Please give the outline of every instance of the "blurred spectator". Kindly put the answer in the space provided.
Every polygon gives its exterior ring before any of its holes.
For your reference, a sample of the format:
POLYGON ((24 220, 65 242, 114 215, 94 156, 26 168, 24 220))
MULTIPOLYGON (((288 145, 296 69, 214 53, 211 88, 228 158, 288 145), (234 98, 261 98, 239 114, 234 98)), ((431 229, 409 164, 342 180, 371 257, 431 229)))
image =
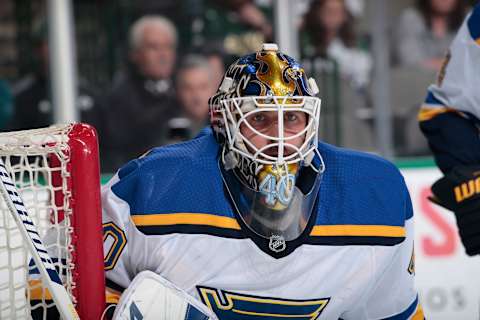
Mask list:
POLYGON ((466 5, 465 0, 416 0, 416 6, 405 9, 401 15, 398 22, 394 27, 393 39, 394 55, 397 63, 401 66, 419 66, 431 70, 439 70, 444 56, 457 30, 460 26, 465 15, 466 5))
POLYGON ((304 56, 308 58, 320 56, 320 57, 333 59, 338 63, 342 77, 349 79, 355 88, 363 88, 368 85, 370 78, 370 72, 372 67, 372 63, 370 55, 356 47, 357 43, 356 35, 354 31, 354 19, 351 13, 350 13, 344 0, 315 0, 310 3, 312 4, 304 17, 303 28, 306 31, 309 43, 305 47, 304 56))
POLYGON ((172 78, 176 60, 177 34, 175 26, 167 19, 161 16, 152 15, 140 18, 132 25, 129 31, 130 60, 127 71, 118 76, 105 100, 104 108, 106 129, 103 144, 105 160, 104 169, 108 171, 116 170, 121 165, 130 159, 137 157, 151 148, 166 143, 168 131, 167 123, 177 112, 172 78))
POLYGON ((135 0, 130 2, 133 8, 135 13, 141 16, 146 15, 160 15, 164 16, 169 15, 169 19, 173 22, 180 22, 179 17, 182 13, 182 1, 174 0, 164 0, 160 1, 156 0, 135 0))
MULTIPOLYGON (((185 138, 191 138, 197 135, 200 130, 208 124, 208 118, 209 112, 208 99, 215 93, 218 86, 212 69, 208 59, 199 55, 189 55, 184 58, 177 73, 176 86, 177 97, 182 109, 183 116, 189 120, 190 126, 190 134, 185 138)), ((180 123, 176 122, 178 128, 180 123)), ((172 123, 171 128, 176 124, 172 123)))
POLYGON ((223 78, 223 74, 225 73, 225 67, 221 56, 217 55, 211 55, 207 57, 209 65, 210 65, 212 76, 212 81, 213 85, 217 87, 221 85, 220 84, 223 78))
POLYGON ((203 50, 202 53, 207 59, 209 64, 212 80, 213 86, 214 84, 215 89, 219 87, 224 75, 225 71, 225 66, 224 55, 222 50, 210 47, 210 49, 208 48, 203 50))
MULTIPOLYGON (((42 21, 34 31, 34 63, 33 68, 30 73, 23 76, 22 78, 12 85, 12 93, 14 97, 14 105, 12 117, 7 125, 7 130, 18 130, 45 127, 54 123, 51 86, 49 76, 49 47, 47 39, 46 24, 42 21)), ((98 127, 100 124, 100 117, 96 102, 96 95, 94 92, 83 79, 78 79, 78 94, 76 105, 80 112, 80 120, 98 127)))
POLYGON ((262 11, 250 0, 235 0, 231 1, 220 1, 223 3, 227 3, 232 10, 236 11, 241 22, 255 29, 260 31, 267 39, 272 37, 272 26, 262 11))
POLYGON ((0 79, 0 129, 3 129, 10 119, 12 112, 12 96, 8 86, 6 82, 0 79))
POLYGON ((263 10, 252 0, 208 0, 204 14, 204 25, 203 32, 204 37, 220 43, 223 49, 228 55, 241 56, 256 50, 260 47, 263 42, 268 42, 272 40, 273 32, 272 25, 266 13, 268 9, 263 10))

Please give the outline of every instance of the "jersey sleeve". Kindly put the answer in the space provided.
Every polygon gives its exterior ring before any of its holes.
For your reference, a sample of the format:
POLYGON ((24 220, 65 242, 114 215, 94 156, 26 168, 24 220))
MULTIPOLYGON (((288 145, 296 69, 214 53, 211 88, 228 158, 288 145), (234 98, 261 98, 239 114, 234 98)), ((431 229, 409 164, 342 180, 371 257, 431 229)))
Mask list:
POLYGON ((421 130, 427 138, 439 167, 445 173, 457 165, 465 165, 478 164, 480 160, 480 142, 478 138, 479 132, 478 127, 480 123, 480 91, 477 86, 480 79, 480 5, 477 5, 466 18, 452 43, 436 82, 429 87, 426 99, 419 112, 419 121, 421 130))
POLYGON ((445 112, 430 119, 420 122, 420 126, 421 130, 427 139, 434 156, 436 163, 442 172, 446 174, 451 171, 454 167, 461 165, 476 165, 480 164, 480 144, 478 124, 475 123, 478 121, 473 115, 465 116, 455 112, 445 112))
POLYGON ((122 196, 123 192, 135 196, 136 174, 124 174, 121 169, 108 183, 102 187, 101 195, 102 199, 102 214, 104 238, 104 263, 106 275, 107 293, 107 302, 112 303, 117 302, 120 295, 123 290, 128 287, 137 272, 138 265, 145 259, 145 250, 136 250, 133 248, 146 248, 143 238, 138 236, 138 232, 131 221, 129 200, 122 196))
POLYGON ((366 289, 365 294, 359 300, 356 306, 351 310, 345 313, 341 318, 345 320, 350 319, 354 320, 365 319, 371 320, 374 319, 424 319, 423 313, 414 284, 415 269, 414 262, 414 250, 413 239, 414 235, 413 224, 413 212, 410 199, 406 189, 406 214, 405 229, 406 235, 404 241, 396 247, 393 253, 385 255, 388 249, 385 247, 378 247, 374 249, 373 259, 376 276, 370 287, 366 289), (386 265, 378 261, 387 261, 386 265))

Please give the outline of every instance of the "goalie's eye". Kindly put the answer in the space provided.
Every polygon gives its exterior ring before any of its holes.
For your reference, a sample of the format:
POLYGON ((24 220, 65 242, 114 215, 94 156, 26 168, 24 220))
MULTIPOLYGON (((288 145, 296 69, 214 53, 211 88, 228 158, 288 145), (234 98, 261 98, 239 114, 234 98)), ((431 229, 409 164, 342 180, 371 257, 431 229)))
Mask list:
POLYGON ((265 115, 261 113, 256 113, 258 114, 253 115, 251 121, 254 123, 261 123, 265 121, 266 119, 265 115))
POLYGON ((270 120, 265 113, 266 112, 258 112, 256 113, 251 115, 247 117, 247 120, 251 126, 257 130, 262 130, 268 128, 270 124, 270 120))
POLYGON ((286 131, 289 132, 295 132, 295 133, 302 130, 306 127, 308 119, 306 113, 299 111, 289 111, 284 114, 284 126, 286 131))
POLYGON ((298 116, 296 113, 291 112, 287 112, 284 117, 286 122, 293 122, 297 121, 299 117, 298 116))
MULTIPOLYGON (((271 129, 272 126, 278 126, 278 113, 269 111, 265 112, 257 112, 252 114, 248 116, 246 120, 252 128, 261 132, 271 129)), ((307 122, 307 116, 304 112, 296 111, 288 111, 283 114, 283 124, 285 132, 291 133, 295 133, 302 130, 306 126, 307 122)))

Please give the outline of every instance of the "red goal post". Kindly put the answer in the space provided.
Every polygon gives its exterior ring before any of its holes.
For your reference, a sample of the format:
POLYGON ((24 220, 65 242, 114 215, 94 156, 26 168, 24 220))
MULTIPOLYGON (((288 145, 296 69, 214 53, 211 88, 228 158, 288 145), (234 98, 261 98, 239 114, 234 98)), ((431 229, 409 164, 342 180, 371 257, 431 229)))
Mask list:
MULTIPOLYGON (((103 265, 103 235, 101 218, 100 177, 97 135, 93 127, 83 124, 68 124, 39 129, 0 133, 0 156, 22 194, 27 208, 34 221, 72 299, 81 318, 86 319, 100 319, 105 307, 105 283, 103 265)), ((0 204, 0 319, 14 319, 29 318, 32 312, 40 314, 45 320, 54 303, 49 299, 49 293, 45 290, 35 266, 31 261, 31 257, 4 203, 0 204)))

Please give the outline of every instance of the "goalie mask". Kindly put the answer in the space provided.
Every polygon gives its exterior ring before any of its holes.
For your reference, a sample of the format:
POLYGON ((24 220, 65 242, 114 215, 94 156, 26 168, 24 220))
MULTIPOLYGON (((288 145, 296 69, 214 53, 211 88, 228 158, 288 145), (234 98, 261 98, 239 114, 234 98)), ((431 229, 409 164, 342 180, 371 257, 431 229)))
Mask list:
POLYGON ((264 44, 261 51, 242 57, 229 67, 217 93, 209 101, 212 127, 221 147, 220 168, 227 188, 239 214, 246 225, 257 234, 270 240, 270 250, 279 251, 285 249, 285 241, 294 240, 304 231, 314 206, 322 173, 324 169, 323 161, 317 150, 320 109, 320 99, 314 96, 319 92, 314 79, 307 80, 303 68, 292 58, 280 52, 275 44, 264 44))

